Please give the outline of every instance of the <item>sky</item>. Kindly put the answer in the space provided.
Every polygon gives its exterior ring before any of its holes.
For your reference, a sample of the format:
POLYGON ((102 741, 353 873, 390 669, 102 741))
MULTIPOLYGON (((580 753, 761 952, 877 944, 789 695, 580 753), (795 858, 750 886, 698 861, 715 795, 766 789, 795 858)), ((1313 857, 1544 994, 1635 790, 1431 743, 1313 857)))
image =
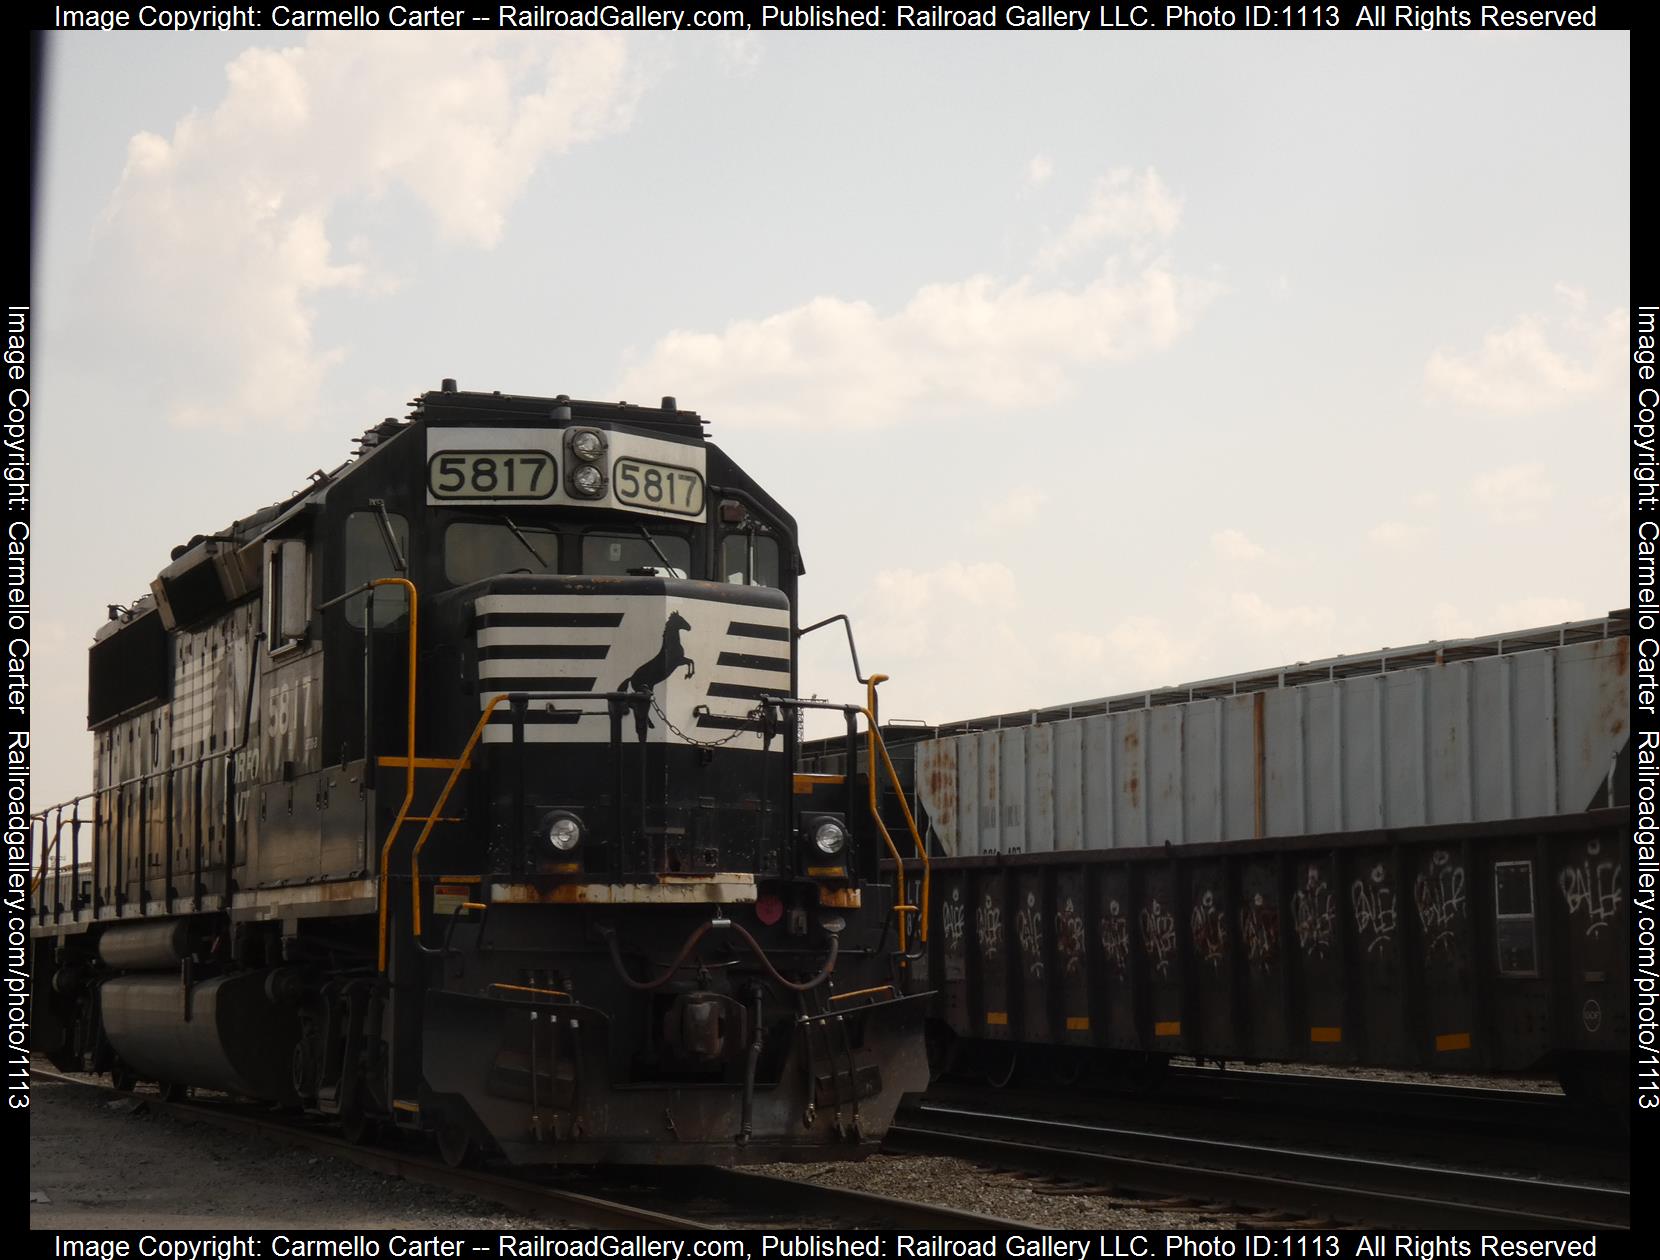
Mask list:
MULTIPOLYGON (((177 544, 282 497, 347 457, 357 434, 449 376, 468 389, 651 402, 669 393, 798 518, 805 560, 800 621, 850 613, 864 666, 884 672, 883 716, 935 722, 1126 692, 1311 659, 1598 616, 1628 603, 1624 348, 1629 328, 1630 40, 1625 33, 781 33, 732 35, 520 34, 69 33, 50 37, 34 241, 34 806, 90 788, 84 656, 107 605, 139 597, 177 544)), ((821 633, 803 641, 803 692, 857 698, 844 640, 821 633)))

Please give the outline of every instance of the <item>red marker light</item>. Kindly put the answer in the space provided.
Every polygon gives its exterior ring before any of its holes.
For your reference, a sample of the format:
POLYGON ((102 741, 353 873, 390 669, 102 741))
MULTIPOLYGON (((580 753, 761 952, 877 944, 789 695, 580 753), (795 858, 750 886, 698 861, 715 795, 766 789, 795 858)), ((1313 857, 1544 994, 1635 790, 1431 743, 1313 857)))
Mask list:
POLYGON ((760 922, 768 926, 775 924, 781 919, 784 909, 782 900, 776 895, 770 893, 761 895, 755 904, 755 913, 760 922))

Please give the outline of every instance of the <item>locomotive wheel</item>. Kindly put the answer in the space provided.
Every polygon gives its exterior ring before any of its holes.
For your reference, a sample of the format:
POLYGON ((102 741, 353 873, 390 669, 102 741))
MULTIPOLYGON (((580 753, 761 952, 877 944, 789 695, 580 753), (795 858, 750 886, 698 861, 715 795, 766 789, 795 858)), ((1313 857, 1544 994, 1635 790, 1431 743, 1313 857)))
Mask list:
POLYGON ((438 1125, 435 1135, 440 1156, 449 1167, 458 1169, 477 1166, 480 1161, 480 1148, 465 1125, 452 1117, 446 1116, 438 1125))
POLYGON ((191 1094, 191 1086, 173 1081, 158 1082, 158 1090, 161 1101, 168 1103, 177 1103, 187 1101, 191 1094))
POLYGON ((354 1107, 349 1111, 341 1113, 338 1118, 343 1135, 348 1142, 354 1145, 371 1145, 379 1138, 380 1124, 378 1120, 369 1116, 359 1107, 354 1107))

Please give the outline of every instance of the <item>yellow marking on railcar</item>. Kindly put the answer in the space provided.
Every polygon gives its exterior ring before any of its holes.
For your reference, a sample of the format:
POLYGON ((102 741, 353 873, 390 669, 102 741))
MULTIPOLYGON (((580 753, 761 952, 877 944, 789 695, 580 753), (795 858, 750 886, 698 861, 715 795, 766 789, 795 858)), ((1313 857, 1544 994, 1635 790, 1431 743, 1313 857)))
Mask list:
POLYGON ((1090 1019, 1086 1017, 1071 1016, 1066 1018, 1065 1025, 1067 1031, 1088 1031, 1090 1027, 1090 1019))
POLYGON ((999 1012, 987 1011, 985 1018, 986 1024, 992 1026, 1006 1026, 1008 1023, 1008 1016, 1006 1012, 999 1012))
POLYGON ((1154 1026, 1154 1033, 1156 1037, 1180 1037, 1182 1030, 1181 1021, 1157 1021, 1154 1026))
POLYGON ((1311 1026, 1309 1032, 1309 1036, 1312 1043, 1330 1044, 1342 1042, 1342 1031, 1340 1027, 1324 1026, 1311 1026))
POLYGON ((1437 1052, 1444 1052, 1466 1050, 1471 1048, 1471 1036, 1468 1032, 1437 1035, 1435 1039, 1435 1048, 1437 1052))

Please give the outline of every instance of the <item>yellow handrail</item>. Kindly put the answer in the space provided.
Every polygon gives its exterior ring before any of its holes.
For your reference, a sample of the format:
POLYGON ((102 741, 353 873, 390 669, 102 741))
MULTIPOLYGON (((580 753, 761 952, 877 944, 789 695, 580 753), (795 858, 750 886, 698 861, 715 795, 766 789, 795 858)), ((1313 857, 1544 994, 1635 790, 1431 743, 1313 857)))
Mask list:
POLYGON ((861 710, 867 722, 867 782, 871 815, 895 863, 898 888, 899 941, 901 952, 907 951, 906 911, 918 914, 918 940, 927 942, 928 912, 931 877, 929 857, 905 798, 904 790, 878 730, 875 714, 875 693, 877 685, 888 680, 888 675, 872 674, 867 681, 867 706, 861 710), (905 904, 904 864, 888 830, 878 813, 876 789, 876 755, 878 751, 900 804, 907 827, 922 865, 920 907, 905 904))
MULTIPOLYGON (((379 944, 378 966, 381 973, 387 969, 387 908, 390 854, 394 842, 409 812, 415 795, 417 664, 418 632, 417 618, 418 596, 416 588, 410 580, 396 577, 376 579, 368 584, 373 587, 388 585, 400 585, 408 592, 409 604, 407 683, 406 792, 381 853, 378 899, 379 905, 379 944)), ((373 633, 375 626, 366 623, 365 634, 373 633)), ((365 761, 369 756, 369 750, 365 748, 365 761)))
POLYGON ((487 703, 460 756, 456 760, 438 798, 429 814, 413 848, 411 858, 413 921, 413 933, 418 939, 422 931, 419 857, 435 823, 439 821, 450 795, 462 772, 468 765, 472 755, 494 711, 502 701, 507 699, 507 693, 496 693, 487 703))

